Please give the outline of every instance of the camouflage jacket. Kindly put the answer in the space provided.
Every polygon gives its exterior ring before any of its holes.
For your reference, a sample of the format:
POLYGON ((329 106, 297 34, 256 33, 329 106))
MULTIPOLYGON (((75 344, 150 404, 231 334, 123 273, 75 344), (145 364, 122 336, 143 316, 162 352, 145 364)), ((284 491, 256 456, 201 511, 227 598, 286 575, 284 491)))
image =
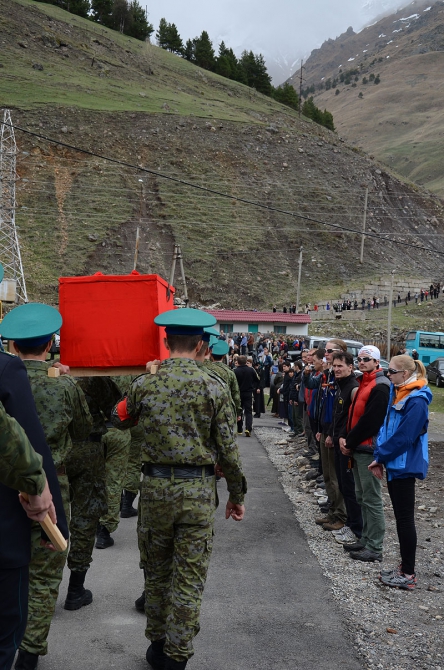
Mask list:
POLYGON ((42 457, 35 452, 22 428, 14 419, 7 414, 2 404, 0 402, 0 482, 6 486, 25 492, 31 495, 40 495, 44 489, 46 478, 42 465, 42 457))
POLYGON ((49 364, 43 361, 31 360, 24 360, 23 362, 26 368, 39 418, 56 467, 64 463, 66 456, 71 449, 73 440, 79 441, 87 439, 92 427, 92 418, 83 393, 72 377, 65 375, 56 378, 48 377, 49 364))
POLYGON ((235 409, 236 417, 240 416, 242 414, 241 401, 239 387, 236 376, 230 368, 221 361, 213 361, 205 360, 204 366, 212 370, 224 380, 228 386, 235 409))
POLYGON ((145 442, 142 452, 143 462, 171 465, 192 465, 199 466, 219 463, 225 475, 231 503, 242 504, 247 484, 243 475, 237 444, 234 435, 233 413, 228 387, 208 374, 191 359, 172 358, 165 360, 156 375, 141 375, 134 380, 124 401, 118 404, 113 413, 113 422, 116 427, 127 428, 140 421, 144 428, 145 442))

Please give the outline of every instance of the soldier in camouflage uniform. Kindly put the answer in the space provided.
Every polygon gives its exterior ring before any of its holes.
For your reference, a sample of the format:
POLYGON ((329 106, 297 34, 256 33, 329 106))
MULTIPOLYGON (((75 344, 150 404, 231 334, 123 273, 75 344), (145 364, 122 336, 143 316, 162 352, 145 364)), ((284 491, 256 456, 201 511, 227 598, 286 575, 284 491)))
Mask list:
POLYGON ((118 404, 114 412, 115 425, 124 428, 138 422, 143 426, 145 437, 142 460, 144 477, 141 489, 139 539, 146 576, 145 584, 147 625, 146 636, 151 640, 146 659, 154 670, 183 670, 193 653, 192 639, 198 634, 201 601, 212 548, 214 516, 217 500, 214 466, 220 462, 226 478, 229 497, 226 507, 226 517, 241 520, 244 514, 243 501, 246 487, 234 434, 231 400, 226 387, 196 364, 194 359, 201 347, 202 329, 215 323, 214 317, 198 310, 185 308, 164 313, 154 320, 159 326, 166 326, 167 342, 171 358, 164 362, 156 375, 142 375, 134 380, 125 399, 118 404))
MULTIPOLYGON (((13 347, 26 368, 39 418, 56 468, 66 516, 69 520, 69 486, 65 465, 66 458, 72 448, 72 440, 84 439, 88 435, 92 425, 92 418, 89 412, 84 395, 70 377, 48 377, 49 364, 44 361, 52 343, 52 335, 61 325, 61 317, 57 310, 47 305, 23 305, 16 314, 10 313, 16 330, 9 325, 10 333, 20 335, 30 307, 34 319, 36 307, 41 307, 42 330, 53 332, 43 337, 47 342, 40 343, 39 337, 33 340, 16 337, 13 341, 13 347)), ((31 560, 29 568, 29 602, 27 627, 20 646, 18 658, 15 666, 16 670, 32 670, 37 667, 39 656, 47 654, 47 639, 68 552, 48 552, 41 544, 41 529, 38 523, 34 523, 31 530, 31 560)))
MULTIPOLYGON (((77 493, 77 504, 73 499, 71 538, 71 545, 68 564, 73 573, 86 573, 92 560, 92 553, 97 534, 96 548, 104 548, 99 546, 101 537, 107 547, 115 543, 106 528, 100 523, 108 516, 108 490, 106 478, 106 449, 113 453, 114 445, 112 438, 107 438, 110 413, 115 403, 121 396, 120 390, 109 376, 79 377, 77 381, 85 395, 94 423, 88 442, 81 444, 81 457, 68 460, 68 473, 71 485, 77 493)), ((65 609, 78 609, 69 605, 70 593, 65 604, 65 609)), ((111 494, 111 505, 115 515, 116 503, 111 494)), ((127 448, 129 439, 125 433, 122 441, 127 448)), ((117 496, 117 523, 120 497, 120 490, 117 496)), ((119 434, 117 442, 121 442, 119 434)), ((114 490, 111 483, 111 492, 114 490)))
POLYGON ((24 492, 31 496, 41 496, 46 487, 46 477, 42 465, 42 458, 35 451, 27 438, 26 434, 17 421, 7 414, 2 404, 0 402, 0 483, 16 490, 24 492))
MULTIPOLYGON (((122 484, 122 491, 120 513, 120 518, 129 518, 137 515, 137 510, 133 507, 133 503, 139 492, 140 486, 142 458, 142 448, 144 441, 142 426, 135 426, 130 429, 131 439, 126 467, 125 475, 122 484)), ((121 390, 122 398, 135 376, 125 375, 113 378, 121 390)))

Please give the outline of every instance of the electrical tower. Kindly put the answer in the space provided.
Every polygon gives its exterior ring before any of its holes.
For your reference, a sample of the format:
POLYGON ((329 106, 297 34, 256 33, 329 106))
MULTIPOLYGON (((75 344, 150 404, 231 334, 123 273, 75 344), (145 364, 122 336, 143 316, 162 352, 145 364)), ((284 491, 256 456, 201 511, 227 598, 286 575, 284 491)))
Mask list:
POLYGON ((17 179, 16 168, 16 162, 17 148, 9 110, 4 110, 4 118, 1 126, 0 147, 0 262, 4 265, 4 278, 16 281, 16 302, 28 302, 25 279, 23 269, 19 244, 15 222, 15 184, 17 179))

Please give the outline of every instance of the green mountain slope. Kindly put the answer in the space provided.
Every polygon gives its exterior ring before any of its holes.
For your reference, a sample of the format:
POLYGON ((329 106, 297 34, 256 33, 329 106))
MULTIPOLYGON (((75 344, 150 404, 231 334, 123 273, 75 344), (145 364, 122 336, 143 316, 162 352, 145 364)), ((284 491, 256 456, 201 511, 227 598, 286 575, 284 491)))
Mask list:
MULTIPOLYGON (((443 196, 444 188, 443 154, 444 150, 444 89, 443 84, 444 58, 444 3, 440 0, 434 2, 416 1, 356 34, 350 29, 335 40, 327 40, 320 49, 314 50, 305 65, 306 85, 317 87, 328 80, 332 81, 348 70, 358 69, 358 82, 352 77, 350 84, 340 83, 330 89, 316 92, 314 98, 317 105, 331 110, 334 115, 336 128, 341 135, 370 153, 407 178, 443 196), (368 78, 380 74, 380 85, 374 85, 368 78)), ((293 84, 298 85, 297 77, 293 77, 293 84)))
POLYGON ((338 136, 250 89, 200 69, 152 45, 139 42, 48 5, 20 0, 0 0, 0 107, 10 108, 14 124, 29 132, 16 131, 18 149, 17 218, 30 297, 56 302, 58 276, 93 272, 122 273, 133 269, 136 228, 142 228, 137 269, 169 275, 174 242, 181 245, 191 299, 233 307, 258 308, 295 301, 299 248, 303 244, 302 300, 318 301, 396 268, 403 276, 439 278, 442 257, 419 248, 425 246, 444 252, 441 236, 443 204, 428 193, 404 183, 368 157, 347 146, 338 136), (386 240, 366 238, 366 263, 358 264, 365 189, 369 187, 368 234, 384 233, 386 240), (395 237, 412 245, 401 248, 388 242, 395 237), (259 202, 259 208, 240 200, 259 202))

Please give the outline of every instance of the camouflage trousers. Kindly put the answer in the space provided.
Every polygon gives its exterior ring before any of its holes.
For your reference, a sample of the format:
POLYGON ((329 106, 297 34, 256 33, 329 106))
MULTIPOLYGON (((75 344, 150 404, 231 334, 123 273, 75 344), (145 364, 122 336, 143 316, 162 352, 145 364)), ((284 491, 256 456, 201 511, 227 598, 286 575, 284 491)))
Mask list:
POLYGON ((131 442, 131 435, 129 430, 119 430, 115 428, 110 428, 102 438, 105 454, 105 467, 106 487, 108 510, 106 514, 101 516, 100 523, 111 533, 117 529, 120 519, 120 504, 124 478, 126 471, 131 442))
POLYGON ((146 637, 152 641, 166 637, 164 652, 176 661, 184 661, 194 654, 192 641, 199 631, 199 620, 202 597, 212 550, 214 517, 216 506, 215 477, 187 480, 177 480, 146 477, 142 481, 138 529, 141 554, 141 564, 145 572, 145 611, 147 618, 146 637))
POLYGON ((142 456, 142 449, 144 442, 144 433, 142 425, 138 425, 130 428, 131 438, 131 442, 126 472, 122 488, 135 494, 139 494, 141 472, 142 456))
POLYGON ((70 487, 71 509, 70 538, 70 547, 68 557, 68 567, 75 572, 82 572, 87 571, 92 561, 92 555, 98 522, 101 515, 105 514, 107 509, 105 478, 105 467, 103 451, 103 445, 99 442, 84 441, 86 442, 75 442, 71 451, 65 461, 70 487))
MULTIPOLYGON (((29 600, 27 626, 20 648, 37 655, 47 655, 47 639, 57 600, 59 588, 63 575, 63 571, 67 558, 68 550, 61 552, 54 552, 40 546, 41 534, 40 524, 33 522, 31 532, 31 561, 29 567, 29 600)), ((58 475, 59 483, 64 507, 67 519, 69 519, 69 484, 67 475, 58 475)))

